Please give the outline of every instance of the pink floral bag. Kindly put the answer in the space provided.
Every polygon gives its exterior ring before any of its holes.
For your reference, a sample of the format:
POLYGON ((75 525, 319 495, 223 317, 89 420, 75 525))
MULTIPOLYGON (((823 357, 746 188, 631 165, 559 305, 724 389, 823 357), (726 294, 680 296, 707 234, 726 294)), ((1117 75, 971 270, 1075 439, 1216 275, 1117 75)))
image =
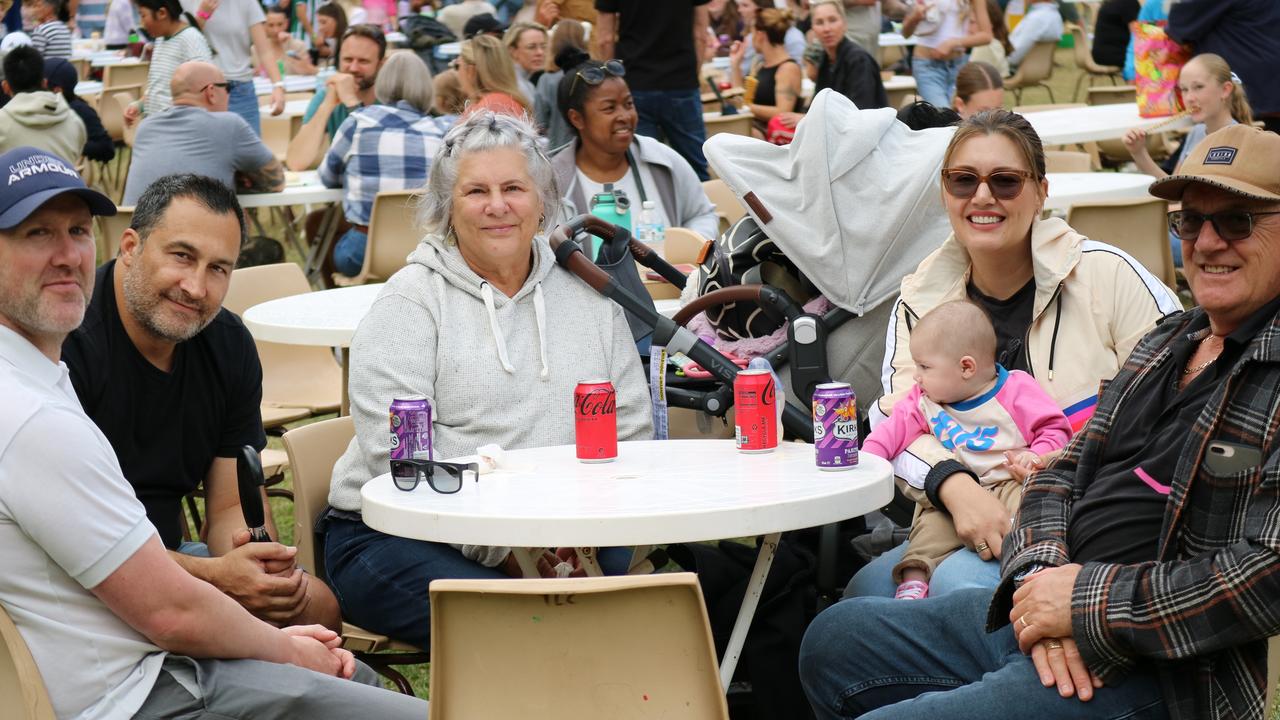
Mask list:
POLYGON ((1145 118, 1164 117, 1180 113, 1183 107, 1177 83, 1181 68, 1190 58, 1190 53, 1183 46, 1171 39, 1160 25, 1134 21, 1130 26, 1134 41, 1135 82, 1137 101, 1140 116, 1145 118))

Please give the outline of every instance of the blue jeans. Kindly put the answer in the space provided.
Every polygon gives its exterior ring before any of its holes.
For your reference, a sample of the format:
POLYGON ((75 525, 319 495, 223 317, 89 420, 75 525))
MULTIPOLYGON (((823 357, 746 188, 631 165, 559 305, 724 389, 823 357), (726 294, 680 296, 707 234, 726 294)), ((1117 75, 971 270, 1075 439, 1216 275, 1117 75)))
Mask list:
POLYGON ((229 102, 228 111, 237 114, 245 120, 257 135, 261 136, 259 101, 253 81, 230 81, 228 90, 229 96, 229 102))
MULTIPOLYGON (((938 565, 929 581, 929 597, 941 596, 959 589, 983 588, 989 591, 995 588, 1000 578, 999 561, 984 561, 967 548, 955 552, 938 565)), ((907 546, 904 542, 882 554, 868 563, 851 578, 844 593, 844 598, 861 597, 893 597, 896 589, 891 576, 892 568, 901 561, 907 546)))
POLYGON ((333 252, 334 266, 337 271, 349 277, 353 277, 359 274, 362 268, 368 240, 367 234, 351 226, 337 241, 333 252))
POLYGON ((1029 657, 1021 653, 1010 625, 989 634, 984 630, 991 590, 967 589, 941 597, 910 601, 881 598, 856 598, 837 603, 820 614, 807 629, 800 650, 800 678, 808 699, 819 720, 860 717, 870 720, 945 718, 949 720, 1051 720, 1086 717, 1136 720, 1168 717, 1152 665, 1141 666, 1120 683, 1097 689, 1089 703, 1059 696, 1056 688, 1043 687, 1029 657))
POLYGON ((181 554, 197 557, 211 557, 211 553, 206 543, 191 541, 182 541, 176 551, 181 554))
MULTIPOLYGON (((325 535, 325 562, 329 583, 339 602, 343 619, 362 627, 427 649, 430 643, 430 605, 428 587, 433 579, 503 579, 508 577, 500 569, 486 567, 467 558, 450 545, 391 536, 371 529, 362 522, 329 518, 325 535)), ((597 556, 603 570, 610 575, 624 574, 630 565, 631 551, 623 548, 601 548, 597 556)))
POLYGON ((955 89, 956 77, 960 69, 968 61, 967 54, 956 59, 944 61, 916 57, 912 63, 912 71, 917 83, 917 94, 924 100, 939 108, 950 108, 955 89))
POLYGON ((701 181, 708 180, 707 164, 702 147, 706 140, 705 126, 702 117, 701 95, 697 89, 663 91, 633 91, 632 95, 639 118, 637 133, 665 141, 690 164, 701 181))

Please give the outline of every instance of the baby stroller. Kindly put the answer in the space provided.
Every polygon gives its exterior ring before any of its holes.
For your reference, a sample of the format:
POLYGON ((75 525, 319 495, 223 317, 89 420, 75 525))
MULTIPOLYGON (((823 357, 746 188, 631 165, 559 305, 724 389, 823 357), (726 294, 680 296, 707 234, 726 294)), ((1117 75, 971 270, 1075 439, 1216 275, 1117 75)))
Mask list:
MULTIPOLYGON (((651 342, 686 354, 713 375, 710 383, 669 382, 668 403, 722 417, 732 404, 732 382, 739 368, 711 345, 683 327, 694 316, 709 309, 719 336, 767 335, 786 325, 785 340, 763 353, 785 383, 787 401, 782 423, 788 436, 812 441, 809 405, 815 385, 835 379, 853 385, 861 414, 880 396, 886 332, 901 279, 944 241, 951 229, 941 203, 939 172, 952 129, 911 131, 888 109, 860 111, 842 94, 820 92, 790 146, 777 146, 744 136, 716 135, 704 145, 709 162, 749 213, 704 256, 697 279, 703 292, 669 320, 658 313, 637 279, 630 256, 680 288, 690 279, 622 230, 591 216, 580 216, 552 233, 558 261, 625 308, 637 340, 650 333, 651 342), (760 245, 735 249, 733 237, 765 235, 807 283, 835 307, 821 315, 805 312, 796 298, 769 284, 732 284, 724 280, 732 255, 760 257, 760 245), (597 261, 611 272, 607 274, 579 253, 572 239, 582 231, 604 239, 597 261)), ((733 272, 728 277, 753 279, 760 273, 733 272)))

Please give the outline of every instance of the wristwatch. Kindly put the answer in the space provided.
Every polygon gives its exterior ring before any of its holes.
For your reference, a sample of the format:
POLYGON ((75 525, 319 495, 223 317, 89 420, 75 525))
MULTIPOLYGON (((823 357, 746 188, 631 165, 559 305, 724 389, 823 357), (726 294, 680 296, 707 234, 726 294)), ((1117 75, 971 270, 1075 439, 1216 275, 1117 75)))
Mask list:
POLYGON ((1013 577, 1015 587, 1020 587, 1026 580, 1030 576, 1035 573, 1045 569, 1049 566, 1037 563, 1033 563, 1018 571, 1013 577))

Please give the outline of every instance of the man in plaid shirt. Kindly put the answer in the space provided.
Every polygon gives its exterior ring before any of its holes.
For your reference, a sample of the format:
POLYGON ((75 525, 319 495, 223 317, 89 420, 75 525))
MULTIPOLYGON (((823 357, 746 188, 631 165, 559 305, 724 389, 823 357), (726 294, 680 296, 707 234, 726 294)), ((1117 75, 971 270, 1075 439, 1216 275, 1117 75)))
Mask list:
MULTIPOLYGON (((1170 217, 1170 227, 1181 239, 1187 279, 1200 306, 1165 319, 1140 342, 1116 377, 1103 387, 1095 415, 1056 462, 1028 478, 1019 515, 1002 548, 1002 579, 994 594, 974 589, 909 603, 861 597, 837 604, 816 618, 801 647, 801 677, 818 718, 864 717, 885 718, 1262 718, 1267 674, 1267 639, 1280 631, 1280 301, 1280 136, 1240 124, 1210 135, 1185 161, 1178 174, 1152 184, 1151 194, 1183 203, 1170 217)), ((943 504, 962 503, 971 482, 953 475, 936 492, 943 504)))

